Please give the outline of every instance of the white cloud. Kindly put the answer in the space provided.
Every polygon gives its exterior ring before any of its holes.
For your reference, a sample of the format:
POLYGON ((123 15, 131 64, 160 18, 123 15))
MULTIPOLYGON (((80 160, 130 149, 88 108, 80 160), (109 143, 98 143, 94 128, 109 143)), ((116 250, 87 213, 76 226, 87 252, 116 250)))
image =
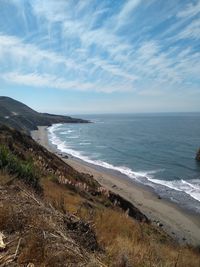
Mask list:
MULTIPOLYGON (((85 73, 87 69, 86 65, 90 65, 91 71, 95 70, 95 68, 99 68, 110 75, 124 78, 132 81, 136 79, 135 75, 125 71, 123 68, 118 66, 118 64, 114 64, 102 59, 97 57, 93 58, 88 57, 87 60, 84 60, 86 52, 83 56, 83 60, 81 57, 81 53, 76 55, 76 62, 73 58, 67 58, 54 52, 40 49, 40 48, 33 44, 29 44, 25 43, 20 39, 16 37, 3 35, 1 33, 0 38, 0 58, 8 63, 9 59, 15 67, 20 66, 27 63, 36 72, 38 67, 45 64, 47 69, 51 66, 56 68, 57 65, 61 64, 65 67, 63 71, 72 70, 81 72, 85 73)), ((117 41, 113 42, 109 40, 105 42, 103 41, 105 37, 103 32, 99 36, 98 34, 93 36, 92 32, 85 34, 83 38, 86 44, 89 37, 91 42, 106 43, 107 47, 110 45, 112 47, 115 42, 116 46, 112 49, 116 49, 119 54, 120 50, 127 48, 123 44, 117 48, 117 41)), ((88 51, 86 47, 83 51, 88 51)))
POLYGON ((198 14, 199 12, 200 14, 200 2, 199 0, 195 3, 190 3, 185 6, 185 8, 177 13, 177 17, 180 18, 187 18, 192 17, 198 14))
POLYGON ((2 59, 6 57, 7 62, 9 59, 18 62, 22 60, 26 60, 28 62, 32 65, 34 64, 39 65, 46 60, 48 65, 49 64, 64 64, 66 67, 74 69, 78 69, 82 68, 81 65, 76 62, 72 59, 68 59, 60 55, 50 51, 40 49, 40 48, 33 44, 28 44, 23 42, 22 39, 13 36, 9 36, 0 34, 0 58, 2 59))
POLYGON ((117 16, 116 20, 117 22, 117 27, 121 26, 122 24, 126 23, 129 18, 129 17, 133 11, 141 2, 141 0, 130 0, 126 1, 126 2, 117 16))
POLYGON ((175 38, 178 39, 196 39, 196 40, 200 39, 200 19, 195 19, 197 20, 193 20, 190 24, 185 27, 185 29, 181 30, 175 38))
POLYGON ((139 78, 136 75, 132 74, 129 73, 124 70, 120 69, 117 65, 111 64, 104 60, 97 58, 92 58, 94 59, 90 59, 89 62, 92 62, 95 66, 99 67, 108 72, 114 75, 123 77, 128 80, 133 81, 137 80, 139 78))
POLYGON ((31 4, 33 10, 38 17, 43 17, 48 20, 54 22, 61 22, 65 19, 67 18, 67 14, 69 14, 65 11, 70 7, 70 1, 60 0, 57 1, 53 0, 48 0, 48 5, 46 1, 42 0, 33 0, 31 4))
MULTIPOLYGON (((38 18, 42 17, 49 21, 49 23, 60 22, 62 28, 63 38, 62 42, 64 43, 73 38, 79 39, 81 44, 81 48, 89 50, 90 46, 94 44, 100 49, 106 51, 112 56, 116 55, 120 53, 125 53, 131 49, 131 45, 126 41, 114 33, 113 29, 108 26, 106 22, 102 27, 94 27, 96 20, 96 16, 95 14, 102 11, 102 7, 98 9, 88 11, 84 16, 81 12, 79 15, 79 8, 75 8, 71 1, 66 2, 66 7, 61 0, 61 7, 53 0, 51 0, 49 5, 44 6, 43 2, 39 1, 34 2, 34 6, 33 4, 34 11, 38 18), (59 18, 54 14, 59 13, 59 18), (55 12, 57 8, 59 11, 55 12), (54 11, 55 4, 56 9, 54 11), (73 12, 69 11, 73 10, 73 12)), ((124 16, 134 8, 141 1, 135 0, 125 2, 121 12, 120 11, 119 16, 124 16)), ((88 0, 84 3, 88 4, 88 0)), ((117 24, 117 19, 114 15, 116 21, 117 24)))
POLYGON ((102 84, 87 82, 82 82, 78 79, 79 80, 67 80, 58 76, 46 74, 32 73, 9 72, 6 73, 2 73, 0 76, 1 79, 7 82, 16 84, 21 85, 37 87, 45 89, 46 88, 50 88, 64 90, 72 90, 87 91, 89 90, 99 92, 109 93, 119 91, 128 91, 133 89, 123 84, 113 84, 111 83, 110 85, 102 84))
MULTIPOLYGON (((8 65, 10 62, 10 72, 3 75, 3 79, 18 84, 31 85, 37 87, 48 87, 66 90, 91 90, 105 92, 123 92, 127 90, 143 90, 142 94, 146 94, 148 85, 152 87, 157 83, 162 91, 163 84, 176 88, 189 81, 191 77, 196 77, 199 69, 199 64, 196 59, 198 55, 194 53, 192 49, 185 49, 179 47, 173 54, 170 46, 172 42, 181 39, 191 38, 197 40, 200 36, 200 22, 193 19, 192 23, 183 28, 167 43, 165 37, 160 39, 150 34, 146 35, 141 34, 135 43, 128 35, 124 38, 125 35, 117 32, 116 28, 124 25, 133 20, 133 16, 136 9, 143 2, 140 0, 135 0, 123 1, 121 9, 118 14, 113 14, 100 23, 96 23, 98 20, 98 15, 108 11, 108 8, 101 3, 96 6, 93 1, 48 0, 48 6, 44 0, 35 0, 31 1, 33 14, 37 20, 39 26, 39 30, 42 32, 44 43, 37 45, 41 42, 37 35, 33 39, 26 36, 29 43, 19 38, 2 34, 0 36, 0 60, 8 65), (47 31, 53 36, 48 44, 47 31), (59 35, 59 46, 54 45, 57 41, 57 35, 59 35), (51 47, 51 49, 46 50, 39 47, 51 47), (24 75, 25 69, 29 73, 24 75), (55 49, 60 52, 52 52, 55 49)), ((194 5, 190 4, 183 10, 179 12, 177 16, 181 20, 195 15, 199 5, 194 5)), ((150 91, 151 94, 159 94, 159 88, 155 90, 150 91)), ((181 24, 177 25, 175 31, 181 24)), ((19 6, 20 1, 16 0, 19 6)))
POLYGON ((37 73, 25 73, 27 74, 16 72, 8 72, 10 73, 5 73, 1 75, 2 79, 8 82, 15 83, 21 85, 38 87, 47 88, 52 88, 66 90, 75 90, 73 89, 80 90, 89 90, 93 88, 93 85, 90 83, 83 83, 76 81, 69 81, 59 77, 53 75, 45 74, 42 75, 37 73))

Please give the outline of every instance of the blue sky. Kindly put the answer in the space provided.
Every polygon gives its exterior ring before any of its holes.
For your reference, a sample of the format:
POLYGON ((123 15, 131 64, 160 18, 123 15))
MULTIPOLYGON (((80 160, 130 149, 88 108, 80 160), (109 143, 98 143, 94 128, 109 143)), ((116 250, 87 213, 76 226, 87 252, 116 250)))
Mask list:
POLYGON ((200 111, 200 0, 100 0, 0 0, 0 95, 6 95, 24 102, 39 111, 43 111, 67 114, 85 113, 136 112, 161 112, 200 111))

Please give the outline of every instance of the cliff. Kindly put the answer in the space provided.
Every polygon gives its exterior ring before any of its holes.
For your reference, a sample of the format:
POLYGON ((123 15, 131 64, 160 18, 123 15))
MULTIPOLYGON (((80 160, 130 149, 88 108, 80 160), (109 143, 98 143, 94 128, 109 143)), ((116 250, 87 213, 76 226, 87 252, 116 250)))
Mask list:
POLYGON ((46 266, 50 267, 77 266, 185 266, 198 266, 199 260, 199 253, 191 248, 181 247, 165 234, 160 227, 153 226, 146 216, 126 200, 102 187, 91 175, 79 173, 56 156, 34 141, 31 137, 13 129, 3 126, 0 130, 0 196, 1 200, 0 207, 0 266, 46 266))
POLYGON ((16 129, 23 131, 28 134, 33 130, 37 130, 37 126, 50 126, 51 124, 58 123, 87 123, 88 121, 75 118, 72 118, 68 116, 55 115, 44 113, 40 113, 35 111, 29 107, 22 103, 11 98, 2 96, 0 98, 0 125, 7 125, 16 129))

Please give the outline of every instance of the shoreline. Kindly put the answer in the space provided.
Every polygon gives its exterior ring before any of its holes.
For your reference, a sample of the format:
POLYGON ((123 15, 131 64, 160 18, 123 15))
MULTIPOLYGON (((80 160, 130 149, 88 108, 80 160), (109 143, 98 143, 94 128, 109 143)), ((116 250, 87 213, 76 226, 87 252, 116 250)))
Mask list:
POLYGON ((47 127, 43 126, 39 126, 37 131, 31 131, 32 138, 51 152, 62 158, 64 161, 78 171, 84 173, 89 173, 103 186, 109 190, 119 195, 130 202, 149 218, 155 224, 162 225, 163 230, 180 243, 185 244, 200 245, 200 216, 192 214, 182 209, 177 205, 165 199, 160 199, 156 193, 144 186, 140 186, 130 179, 131 178, 113 174, 101 168, 99 168, 81 160, 68 155, 68 158, 63 157, 63 153, 59 151, 49 142, 48 137, 47 127))

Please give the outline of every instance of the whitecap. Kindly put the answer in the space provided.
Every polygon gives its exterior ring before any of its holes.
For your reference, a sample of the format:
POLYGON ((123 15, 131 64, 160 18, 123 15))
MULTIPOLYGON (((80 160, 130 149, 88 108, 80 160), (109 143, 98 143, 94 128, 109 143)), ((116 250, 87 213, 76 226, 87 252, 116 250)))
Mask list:
MULTIPOLYGON (((163 171, 163 169, 155 170, 144 171, 140 171, 136 172, 129 168, 125 166, 115 166, 111 164, 104 161, 98 160, 93 160, 87 156, 83 155, 83 152, 74 150, 67 145, 65 141, 62 141, 56 136, 55 131, 57 131, 62 124, 56 124, 48 128, 50 141, 61 151, 64 152, 91 164, 97 165, 107 169, 114 170, 131 178, 141 183, 146 183, 148 179, 148 181, 155 185, 156 184, 166 187, 170 188, 170 189, 185 193, 189 195, 194 199, 200 201, 200 181, 196 179, 196 180, 176 180, 168 181, 160 179, 155 179, 154 176, 157 173, 163 171)), ((79 144, 87 145, 86 141, 79 144)), ((78 138, 78 136, 73 136, 70 138, 78 138)))
POLYGON ((190 182, 183 180, 184 179, 178 180, 174 180, 170 181, 154 179, 153 178, 149 178, 147 179, 153 183, 158 184, 159 184, 174 190, 181 192, 183 192, 189 195, 196 200, 200 201, 200 181, 196 179, 190 180, 190 182))
POLYGON ((79 145, 90 145, 92 143, 86 142, 80 142, 79 145))

